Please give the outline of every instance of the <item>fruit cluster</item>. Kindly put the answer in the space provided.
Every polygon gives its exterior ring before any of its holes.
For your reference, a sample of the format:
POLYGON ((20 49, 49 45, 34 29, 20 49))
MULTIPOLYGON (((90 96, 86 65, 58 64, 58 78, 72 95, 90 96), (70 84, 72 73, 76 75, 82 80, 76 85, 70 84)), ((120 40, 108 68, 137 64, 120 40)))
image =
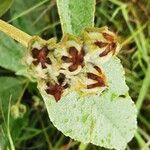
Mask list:
POLYGON ((83 94, 99 94, 103 91, 108 87, 107 82, 107 76, 104 71, 101 64, 106 62, 114 55, 119 51, 119 46, 116 35, 113 32, 109 31, 107 27, 100 28, 87 28, 80 37, 75 37, 74 35, 66 34, 59 43, 56 43, 56 39, 53 38, 47 41, 42 40, 38 37, 33 37, 29 44, 29 50, 24 60, 26 65, 28 66, 28 71, 33 77, 37 79, 40 88, 44 89, 45 93, 47 94, 56 100, 56 102, 60 100, 62 96, 66 95, 70 90, 74 90, 82 93, 83 94))

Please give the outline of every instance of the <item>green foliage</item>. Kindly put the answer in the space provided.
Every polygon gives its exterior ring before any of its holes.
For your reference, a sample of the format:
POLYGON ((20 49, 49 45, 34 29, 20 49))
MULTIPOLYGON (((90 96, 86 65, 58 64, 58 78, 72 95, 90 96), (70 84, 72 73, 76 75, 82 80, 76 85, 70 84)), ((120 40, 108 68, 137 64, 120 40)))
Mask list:
POLYGON ((8 105, 11 98, 12 103, 14 104, 17 100, 18 98, 21 94, 22 90, 22 86, 21 82, 17 79, 12 77, 0 77, 0 99, 4 113, 7 113, 8 105))
POLYGON ((0 0, 0 16, 2 16, 11 6, 13 2, 13 0, 0 0))
POLYGON ((0 138, 2 149, 4 149, 5 150, 8 146, 10 141, 9 136, 9 132, 8 132, 9 130, 14 141, 16 141, 16 140, 18 137, 20 135, 22 126, 25 125, 25 122, 27 118, 20 119, 14 120, 13 117, 8 114, 10 108, 9 107, 9 103, 14 104, 15 104, 21 95, 22 93, 22 85, 21 81, 15 78, 11 77, 0 77, 0 84, 1 82, 0 91, 0 117, 2 118, 2 122, 0 123, 0 127, 1 131, 0 138), (8 122, 8 116, 10 117, 9 121, 9 125, 8 122))
MULTIPOLYGON (((99 27, 107 25, 119 35, 119 39, 122 47, 122 51, 119 54, 125 70, 126 76, 126 81, 129 88, 130 95, 135 102, 137 102, 139 114, 138 115, 138 129, 135 137, 128 145, 126 149, 128 150, 139 149, 149 149, 150 116, 149 113, 150 90, 148 80, 149 82, 149 74, 148 63, 144 60, 150 59, 150 39, 149 41, 150 33, 149 19, 150 9, 150 2, 145 0, 137 1, 114 0, 108 1, 101 1, 97 0, 96 11, 95 26, 99 27)), ((98 147, 91 144, 83 145, 78 142, 66 137, 55 128, 49 121, 44 105, 41 105, 35 108, 30 104, 35 102, 30 98, 34 95, 38 96, 40 103, 42 102, 36 89, 36 84, 30 83, 29 87, 25 90, 26 92, 30 91, 26 96, 24 103, 29 107, 28 112, 30 115, 20 120, 14 120, 15 123, 11 135, 14 130, 19 133, 23 130, 19 128, 24 128, 22 134, 18 134, 17 139, 15 137, 15 131, 12 137, 16 149, 37 149, 35 150, 48 149, 57 150, 66 148, 76 150, 107 150, 104 148, 98 147)), ((29 33, 32 34, 39 32, 47 39, 53 35, 57 35, 60 39, 61 31, 59 25, 57 10, 55 3, 49 12, 49 1, 47 4, 32 10, 33 11, 28 11, 30 7, 34 7, 39 1, 34 0, 30 1, 18 0, 14 0, 16 5, 11 5, 9 13, 5 14, 3 17, 4 20, 9 21, 15 19, 11 23, 29 33), (32 25, 36 17, 38 19, 34 25, 32 25), (14 18, 20 15, 20 18, 14 19, 14 18), (26 10, 27 14, 23 14, 26 10), (20 6, 19 3, 23 3, 20 6), (37 12, 40 12, 37 16, 37 12)), ((0 75, 0 77, 9 75, 8 79, 15 75, 10 72, 10 70, 16 71, 21 67, 11 66, 7 64, 10 52, 9 51, 1 61, 2 52, 0 55, 0 75)), ((1 134, 5 133, 5 138, 8 138, 7 131, 0 128, 0 147, 5 150, 2 144, 6 143, 4 147, 9 147, 9 142, 4 142, 4 138, 1 134)), ((0 32, 0 52, 4 49, 3 46, 8 39, 2 34, 0 32), (7 39, 6 41, 1 39, 7 39)), ((10 93, 16 92, 21 90, 24 94, 23 89, 11 87, 10 93)), ((0 88, 5 85, 5 79, 3 77, 0 81, 0 88)), ((12 42, 8 42, 7 47, 7 52, 12 42)), ((8 0, 0 0, 0 8, 2 5, 2 1, 6 2, 8 0)), ((8 102, 5 106, 6 113, 8 110, 8 102)), ((20 97, 18 92, 15 99, 12 102, 20 97)), ((19 43, 13 42, 18 47, 19 43)), ((3 120, 0 116, 0 121, 3 122, 3 120)), ((14 52, 14 48, 9 50, 14 52)), ((11 80, 6 80, 11 84, 11 80)), ((6 99, 2 99, 4 103, 6 99)), ((16 57, 12 53, 12 56, 16 57)), ((10 96, 8 93, 8 99, 10 96)), ((111 96, 115 98, 115 95, 111 96)), ((121 139, 117 139, 118 142, 121 139)))
POLYGON ((44 11, 44 8, 40 8, 41 4, 42 5, 49 1, 47 0, 38 0, 26 1, 26 3, 24 3, 24 0, 16 0, 13 5, 10 9, 11 18, 13 18, 9 21, 13 23, 13 25, 14 25, 27 33, 31 35, 35 35, 36 32, 42 28, 43 28, 49 23, 48 16, 43 17, 41 16, 43 11, 44 11), (38 18, 40 19, 40 23, 35 22, 38 18), (34 11, 34 13, 31 12, 34 11))
POLYGON ((86 27, 90 27, 94 26, 94 21, 95 3, 96 3, 95 0, 61 0, 57 0, 57 5, 59 13, 60 21, 61 21, 62 29, 64 33, 70 33, 75 35, 79 35, 85 28, 86 27))
POLYGON ((17 43, 13 40, 4 34, 0 32, 0 44, 1 42, 0 47, 0 66, 6 69, 17 72, 18 71, 23 69, 25 67, 21 64, 21 60, 24 55, 26 50, 25 47, 22 46, 18 43, 17 43))

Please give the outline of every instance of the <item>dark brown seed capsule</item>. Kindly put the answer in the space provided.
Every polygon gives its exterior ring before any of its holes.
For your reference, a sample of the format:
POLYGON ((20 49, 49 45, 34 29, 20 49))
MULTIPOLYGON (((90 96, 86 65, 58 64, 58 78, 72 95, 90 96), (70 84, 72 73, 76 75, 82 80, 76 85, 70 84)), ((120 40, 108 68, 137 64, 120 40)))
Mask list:
POLYGON ((54 97, 57 103, 59 100, 60 100, 63 92, 63 86, 60 85, 56 83, 57 84, 53 84, 49 82, 48 81, 47 86, 46 93, 54 96, 54 97))
POLYGON ((46 68, 46 64, 51 64, 51 61, 49 57, 47 57, 47 56, 49 52, 49 50, 46 46, 44 47, 39 50, 37 48, 33 48, 31 52, 32 56, 35 60, 33 60, 33 63, 36 67, 40 62, 43 69, 46 68))
POLYGON ((57 79, 58 83, 53 83, 49 82, 45 85, 47 85, 46 92, 48 94, 53 95, 57 103, 59 100, 60 100, 64 90, 69 87, 69 84, 67 83, 64 85, 62 85, 65 80, 66 77, 65 76, 63 73, 60 73, 57 77, 57 79))
POLYGON ((82 66, 83 68, 84 64, 84 57, 85 53, 83 49, 79 52, 78 51, 75 47, 70 47, 68 51, 68 52, 70 56, 69 57, 65 56, 62 56, 62 60, 66 63, 71 63, 71 64, 68 69, 69 69, 70 72, 72 72, 76 70, 77 70, 78 66, 82 66))

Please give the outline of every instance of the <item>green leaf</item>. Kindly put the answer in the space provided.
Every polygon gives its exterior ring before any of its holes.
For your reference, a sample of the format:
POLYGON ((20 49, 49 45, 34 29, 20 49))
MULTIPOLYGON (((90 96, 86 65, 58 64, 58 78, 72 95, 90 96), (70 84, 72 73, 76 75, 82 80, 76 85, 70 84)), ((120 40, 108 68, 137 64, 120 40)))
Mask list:
POLYGON ((2 103, 3 108, 2 106, 3 110, 4 108, 4 112, 7 112, 7 109, 10 98, 11 96, 11 100, 14 104, 16 102, 18 98, 21 94, 22 89, 22 85, 21 83, 18 79, 11 77, 0 77, 0 100, 2 103))
POLYGON ((11 6, 13 2, 13 0, 0 0, 0 16, 2 16, 11 6))
POLYGON ((1 32, 0 33, 0 66, 6 69, 8 69, 12 71, 19 71, 19 70, 24 68, 25 67, 21 64, 21 60, 26 50, 25 51, 25 47, 22 46, 18 43, 17 43, 12 39, 7 36, 1 32))
POLYGON ((10 10, 10 14, 12 19, 11 20, 12 24, 25 32, 31 35, 36 35, 34 34, 43 28, 48 24, 49 24, 49 20, 47 15, 44 15, 42 18, 41 14, 47 9, 47 4, 46 6, 42 6, 48 1, 46 0, 36 0, 28 1, 24 2, 24 0, 16 0, 13 4, 10 10), (35 23, 36 19, 39 19, 39 21, 35 23), (18 16, 22 16, 21 17, 17 18, 18 16), (43 7, 40 7, 41 6, 43 7), (16 18, 18 19, 15 19, 16 18))
POLYGON ((6 69, 13 71, 18 75, 26 76, 27 77, 32 80, 32 79, 27 71, 27 70, 26 66, 23 65, 22 60, 22 59, 26 53, 26 48, 24 47, 20 44, 16 42, 12 39, 5 35, 4 33, 0 32, 0 66, 6 69))
POLYGON ((93 144, 108 148, 114 148, 120 150, 125 149, 126 145, 133 137, 137 126, 136 117, 137 113, 136 108, 134 104, 128 94, 128 88, 125 82, 124 71, 121 64, 119 58, 114 57, 107 62, 107 63, 103 64, 103 68, 106 73, 108 80, 108 89, 103 92, 100 96, 94 95, 85 96, 81 95, 75 91, 70 92, 69 94, 65 96, 57 103, 46 94, 43 89, 42 90, 39 84, 39 89, 41 92, 45 102, 48 112, 50 118, 54 125, 63 133, 67 136, 80 141, 84 143, 93 143, 93 144))
MULTIPOLYGON (((0 77, 0 111, 0 118, 2 118, 4 119, 1 114, 3 110, 5 120, 7 120, 8 108, 8 106, 11 98, 11 105, 16 103, 16 102, 19 98, 22 93, 22 85, 21 81, 15 78, 11 77, 0 77), (2 111, 1 109, 2 107, 2 111)), ((10 117, 10 122, 9 127, 11 134, 13 140, 16 141, 19 136, 21 132, 22 127, 27 123, 27 119, 26 117, 17 119, 12 119, 14 118, 10 117)), ((2 149, 4 149, 4 150, 8 148, 9 144, 7 137, 7 130, 5 125, 4 122, 1 122, 0 127, 3 129, 4 133, 5 134, 1 133, 0 136, 0 138, 2 149)))
POLYGON ((94 21, 95 5, 95 0, 57 0, 57 5, 59 13, 61 24, 63 32, 64 33, 68 33, 76 35, 79 35, 85 27, 92 27, 94 25, 94 21))

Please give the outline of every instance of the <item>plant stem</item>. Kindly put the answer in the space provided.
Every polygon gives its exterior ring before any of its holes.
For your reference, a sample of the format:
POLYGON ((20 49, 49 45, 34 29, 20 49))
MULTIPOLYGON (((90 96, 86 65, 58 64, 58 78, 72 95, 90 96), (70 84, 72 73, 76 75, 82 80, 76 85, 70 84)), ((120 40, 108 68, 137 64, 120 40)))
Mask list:
POLYGON ((6 34, 20 43, 26 47, 28 46, 28 44, 32 37, 26 33, 9 24, 4 21, 0 19, 0 31, 4 32, 6 34))

